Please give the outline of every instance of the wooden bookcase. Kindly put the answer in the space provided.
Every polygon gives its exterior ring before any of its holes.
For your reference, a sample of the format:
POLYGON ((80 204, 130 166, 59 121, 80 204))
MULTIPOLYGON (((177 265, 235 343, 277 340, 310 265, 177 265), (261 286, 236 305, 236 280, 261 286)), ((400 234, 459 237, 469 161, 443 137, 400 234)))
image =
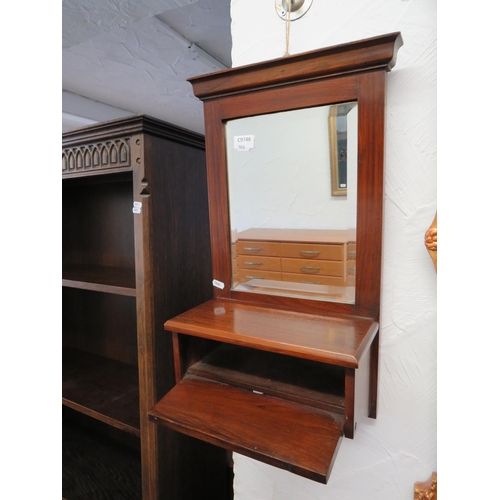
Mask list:
MULTIPOLYGON (((149 412, 150 421, 198 439, 326 484, 343 438, 355 439, 357 422, 377 415, 382 234, 386 73, 393 68, 403 39, 398 32, 191 78, 194 94, 204 103, 212 256, 213 298, 165 322, 165 331, 172 332, 176 384, 149 412), (290 254, 284 250, 285 230, 292 229, 300 250, 320 257, 322 249, 310 245, 319 241, 305 241, 297 213, 292 212, 287 226, 270 226, 263 215, 258 226, 246 213, 240 229, 235 223, 239 213, 231 205, 244 192, 235 190, 234 167, 230 153, 242 137, 255 144, 272 129, 246 119, 286 113, 286 118, 271 123, 281 133, 285 121, 299 120, 295 112, 345 103, 357 103, 355 218, 355 235, 347 235, 334 259, 338 288, 355 287, 355 294, 324 293, 331 284, 306 283, 299 288, 286 276, 257 275, 240 286, 237 233, 247 237, 243 246, 251 256, 248 267, 264 267, 272 258, 273 272, 279 273, 290 254), (233 121, 244 120, 244 132, 231 132, 233 121), (252 256, 258 252, 267 253, 260 259, 252 256)), ((293 169, 278 170, 279 184, 266 182, 272 176, 260 175, 252 168, 245 170, 244 185, 251 195, 242 197, 247 205, 263 191, 275 190, 276 198, 250 207, 275 212, 290 204, 280 185, 293 169)), ((306 122, 301 122, 303 135, 283 137, 278 134, 272 136, 277 149, 262 148, 253 164, 247 157, 237 167, 264 165, 271 171, 293 142, 310 143, 306 122)), ((334 238, 338 228, 332 216, 325 231, 334 238)), ((313 158, 315 151, 307 150, 300 158, 313 158)), ((332 180, 325 184, 330 197, 332 180)), ((309 269, 310 263, 301 259, 301 265, 309 269)), ((288 168, 293 162, 285 159, 288 168)))
POLYGON ((63 362, 62 385, 63 417, 63 495, 66 500, 88 498, 90 493, 103 498, 141 498, 145 500, 199 498, 211 490, 217 498, 226 498, 227 471, 225 451, 165 429, 159 429, 147 419, 147 411, 175 384, 172 341, 163 330, 163 321, 201 303, 211 297, 211 270, 204 137, 144 115, 139 115, 81 128, 62 135, 62 350, 63 362), (200 484, 191 480, 191 473, 203 477, 202 491, 200 484))

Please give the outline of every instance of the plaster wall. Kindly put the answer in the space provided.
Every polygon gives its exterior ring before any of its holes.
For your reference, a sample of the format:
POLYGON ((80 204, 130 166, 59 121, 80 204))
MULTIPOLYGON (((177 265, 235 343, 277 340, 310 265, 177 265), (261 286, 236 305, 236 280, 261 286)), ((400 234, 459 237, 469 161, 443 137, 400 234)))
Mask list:
MULTIPOLYGON (((328 484, 322 485, 239 455, 235 455, 235 500, 393 500, 413 499, 413 482, 426 480, 436 467, 436 383, 437 325, 436 272, 423 243, 425 232, 433 220, 436 207, 436 0, 313 0, 313 4, 305 16, 291 24, 289 49, 292 54, 396 31, 402 31, 404 46, 399 50, 397 65, 387 78, 386 151, 383 251, 379 406, 377 419, 360 418, 355 440, 344 439, 328 484)), ((284 56, 286 25, 275 13, 274 2, 267 0, 231 0, 233 67, 284 56)))

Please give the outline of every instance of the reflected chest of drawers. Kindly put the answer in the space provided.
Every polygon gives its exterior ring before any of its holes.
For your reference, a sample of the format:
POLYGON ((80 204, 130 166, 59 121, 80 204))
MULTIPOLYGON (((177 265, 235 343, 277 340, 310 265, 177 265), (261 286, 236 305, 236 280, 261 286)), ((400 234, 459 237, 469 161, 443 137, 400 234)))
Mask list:
POLYGON ((234 248, 236 253, 235 258, 236 268, 233 273, 233 279, 241 284, 253 279, 261 279, 338 286, 346 286, 348 282, 348 261, 355 260, 355 254, 351 253, 355 245, 355 230, 347 230, 282 229, 264 228, 246 230, 238 233, 234 248))

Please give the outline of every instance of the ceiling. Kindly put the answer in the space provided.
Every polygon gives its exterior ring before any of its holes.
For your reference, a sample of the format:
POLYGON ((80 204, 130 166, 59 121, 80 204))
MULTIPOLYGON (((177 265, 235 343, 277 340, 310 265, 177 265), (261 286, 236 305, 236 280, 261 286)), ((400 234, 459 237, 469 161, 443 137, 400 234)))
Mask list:
POLYGON ((103 119, 139 113, 143 113, 203 134, 203 105, 193 95, 186 78, 231 67, 231 31, 230 0, 111 0, 62 0, 62 53, 63 131, 88 123, 94 123, 103 119))

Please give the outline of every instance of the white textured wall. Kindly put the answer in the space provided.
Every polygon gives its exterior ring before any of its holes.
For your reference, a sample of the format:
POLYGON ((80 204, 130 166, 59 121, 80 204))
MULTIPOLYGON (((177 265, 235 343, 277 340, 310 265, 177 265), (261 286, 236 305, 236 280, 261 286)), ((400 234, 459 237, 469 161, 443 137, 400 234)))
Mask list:
MULTIPOLYGON (((291 25, 290 54, 396 31, 402 31, 404 45, 400 50, 396 67, 388 76, 387 98, 384 245, 382 280, 381 345, 378 419, 361 419, 355 440, 344 439, 328 484, 324 486, 239 455, 235 456, 235 500, 396 500, 413 499, 413 482, 426 480, 436 467, 436 273, 423 243, 424 233, 432 222, 436 209, 436 0, 313 0, 313 5, 305 16, 291 25)), ((233 47, 233 66, 281 57, 285 49, 285 24, 276 14, 272 0, 231 0, 233 47)))

